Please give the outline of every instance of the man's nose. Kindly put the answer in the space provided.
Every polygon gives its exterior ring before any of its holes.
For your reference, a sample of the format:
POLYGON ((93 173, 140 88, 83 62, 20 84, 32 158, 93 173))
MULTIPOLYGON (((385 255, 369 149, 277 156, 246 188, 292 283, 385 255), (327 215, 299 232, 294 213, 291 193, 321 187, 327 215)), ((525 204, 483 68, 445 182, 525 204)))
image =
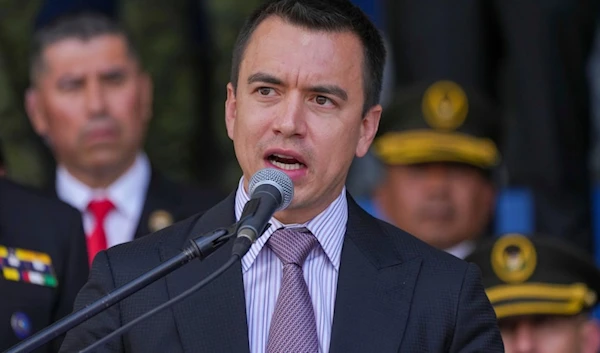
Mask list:
POLYGON ((86 86, 86 92, 85 90, 86 98, 86 107, 90 116, 94 116, 100 114, 105 113, 106 108, 106 104, 104 92, 101 85, 97 81, 90 80, 86 86))
POLYGON ((448 171, 446 167, 442 165, 432 164, 427 166, 426 172, 423 177, 427 187, 427 189, 436 194, 443 193, 447 191, 448 181, 448 171))
POLYGON ((276 134, 280 134, 286 137, 298 136, 302 137, 306 134, 305 107, 302 96, 299 94, 290 93, 282 102, 281 108, 278 112, 273 123, 273 130, 276 134))
POLYGON ((532 324, 526 321, 518 324, 515 329, 514 336, 514 345, 516 353, 529 353, 534 352, 535 345, 534 342, 534 329, 532 324))

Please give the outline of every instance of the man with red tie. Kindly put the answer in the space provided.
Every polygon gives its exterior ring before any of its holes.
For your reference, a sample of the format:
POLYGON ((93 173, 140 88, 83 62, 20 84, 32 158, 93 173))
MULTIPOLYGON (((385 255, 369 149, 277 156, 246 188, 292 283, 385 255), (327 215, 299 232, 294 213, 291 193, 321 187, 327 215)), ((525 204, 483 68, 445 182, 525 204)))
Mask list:
POLYGON ((99 251, 160 229, 213 205, 221 197, 215 193, 184 186, 169 181, 153 169, 148 157, 142 150, 145 135, 152 113, 152 80, 143 68, 129 37, 113 18, 116 12, 105 3, 72 1, 61 1, 63 9, 57 14, 55 1, 49 2, 42 8, 34 37, 31 61, 31 85, 26 94, 26 108, 35 131, 44 138, 51 149, 57 162, 56 179, 51 188, 56 196, 82 212, 87 239, 90 262, 99 251))

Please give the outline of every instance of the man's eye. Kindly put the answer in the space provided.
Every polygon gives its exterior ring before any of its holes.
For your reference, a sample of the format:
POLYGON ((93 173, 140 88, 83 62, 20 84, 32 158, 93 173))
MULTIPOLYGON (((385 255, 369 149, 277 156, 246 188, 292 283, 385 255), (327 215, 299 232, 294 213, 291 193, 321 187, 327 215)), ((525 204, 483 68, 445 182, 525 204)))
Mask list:
POLYGON ((318 96, 315 98, 315 102, 320 105, 324 105, 328 103, 330 101, 329 98, 322 96, 318 96))
POLYGON ((83 85, 83 81, 81 80, 63 80, 65 81, 60 81, 58 85, 59 89, 63 91, 74 91, 80 89, 83 85))
POLYGON ((115 85, 123 83, 125 80, 125 76, 120 74, 115 74, 113 75, 107 75, 104 79, 105 82, 111 84, 115 84, 115 85))
POLYGON ((262 87, 258 89, 259 94, 265 96, 267 96, 271 94, 272 92, 272 88, 266 87, 262 87))

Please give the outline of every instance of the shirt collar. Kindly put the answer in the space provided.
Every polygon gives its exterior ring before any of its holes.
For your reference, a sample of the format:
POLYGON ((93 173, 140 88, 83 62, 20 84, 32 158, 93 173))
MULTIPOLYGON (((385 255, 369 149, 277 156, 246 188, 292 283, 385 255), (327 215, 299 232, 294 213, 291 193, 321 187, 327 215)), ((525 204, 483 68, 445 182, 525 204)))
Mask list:
POLYGON ((151 173, 150 163, 147 156, 143 153, 139 153, 136 158, 133 164, 128 170, 106 189, 97 189, 91 188, 77 179, 68 172, 64 166, 58 166, 56 173, 56 189, 58 197, 81 211, 86 211, 89 203, 93 199, 106 197, 114 204, 117 211, 122 213, 128 217, 135 217, 144 201, 144 197, 150 181, 151 173))
MULTIPOLYGON (((263 235, 259 237, 251 247, 247 254, 243 257, 242 262, 243 271, 245 272, 251 267, 259 253, 274 231, 281 228, 300 228, 305 227, 315 236, 334 268, 338 271, 341 258, 341 252, 348 216, 348 210, 345 186, 339 196, 323 211, 314 218, 303 224, 283 224, 273 216, 270 221, 271 226, 267 229, 263 235)), ((235 212, 236 220, 240 219, 244 206, 251 199, 244 187, 244 178, 242 177, 239 182, 236 193, 235 204, 235 212)))
POLYGON ((463 259, 467 257, 474 249, 476 244, 472 241, 468 240, 461 242, 447 249, 445 249, 446 252, 453 255, 458 258, 463 259))

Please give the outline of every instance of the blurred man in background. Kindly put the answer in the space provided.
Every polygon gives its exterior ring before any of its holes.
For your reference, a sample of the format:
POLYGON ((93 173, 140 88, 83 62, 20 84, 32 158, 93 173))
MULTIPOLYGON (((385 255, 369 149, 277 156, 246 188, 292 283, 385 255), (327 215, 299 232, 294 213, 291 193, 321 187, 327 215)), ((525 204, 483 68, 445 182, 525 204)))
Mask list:
MULTIPOLYGON (((73 309, 73 303, 78 292, 87 280, 88 272, 86 246, 79 212, 60 201, 43 196, 34 191, 0 177, 0 291, 2 300, 0 302, 0 350, 6 349, 70 313, 73 309)), ((35 352, 57 352, 64 335, 59 338, 35 352)))
POLYGON ((597 303, 600 292, 600 272, 585 252, 573 247, 562 239, 536 236, 528 237, 517 234, 508 234, 499 238, 483 242, 466 260, 474 263, 482 269, 482 280, 489 298, 496 311, 505 347, 506 353, 524 353, 528 352, 551 353, 596 353, 600 351, 600 326, 591 316, 592 309, 597 303))
POLYGON ((168 180, 152 168, 148 158, 142 149, 146 132, 152 113, 152 80, 141 66, 138 55, 127 34, 111 16, 111 11, 90 8, 73 0, 59 14, 51 4, 41 10, 38 28, 34 37, 31 61, 31 86, 26 93, 26 108, 35 131, 44 138, 52 150, 57 163, 55 184, 51 187, 58 197, 81 211, 87 236, 90 262, 98 251, 160 229, 213 205, 221 197, 212 192, 187 187, 168 180))
POLYGON ((472 92, 467 92, 457 83, 449 81, 436 82, 416 85, 399 93, 384 112, 379 135, 375 142, 375 152, 386 167, 382 181, 375 191, 375 204, 382 217, 433 246, 447 251, 462 259, 473 249, 475 240, 487 232, 494 209, 495 193, 492 177, 492 170, 500 160, 495 140, 495 111, 484 98, 472 92))

